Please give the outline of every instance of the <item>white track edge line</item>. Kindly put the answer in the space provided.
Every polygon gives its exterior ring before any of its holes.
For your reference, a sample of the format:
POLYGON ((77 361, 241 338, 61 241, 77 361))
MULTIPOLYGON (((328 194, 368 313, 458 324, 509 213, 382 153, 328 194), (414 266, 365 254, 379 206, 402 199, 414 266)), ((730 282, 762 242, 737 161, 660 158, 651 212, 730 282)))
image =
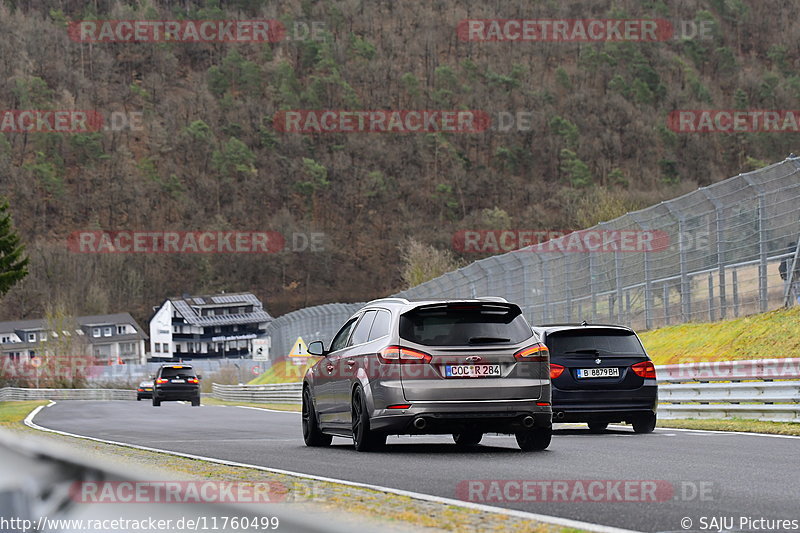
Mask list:
POLYGON ((600 533, 642 533, 637 531, 596 524, 552 516, 491 506, 398 489, 363 483, 337 479, 274 468, 248 464, 143 446, 85 436, 48 428, 36 424, 33 420, 44 406, 37 406, 24 420, 25 425, 33 429, 107 444, 111 444, 146 451, 166 454, 230 466, 248 468, 280 474, 337 484, 362 488, 408 497, 415 499, 479 511, 505 515, 567 527, 583 529, 600 533))

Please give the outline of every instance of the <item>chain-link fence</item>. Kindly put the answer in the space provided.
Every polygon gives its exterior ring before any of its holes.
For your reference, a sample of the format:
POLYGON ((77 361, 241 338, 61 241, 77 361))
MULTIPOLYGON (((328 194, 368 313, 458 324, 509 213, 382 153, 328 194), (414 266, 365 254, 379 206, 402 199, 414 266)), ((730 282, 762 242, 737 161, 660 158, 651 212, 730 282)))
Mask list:
MULTIPOLYGON (((792 155, 785 161, 711 185, 680 197, 545 243, 476 261, 466 266, 395 295, 413 300, 432 298, 471 298, 483 296, 501 296, 520 305, 531 324, 584 321, 622 323, 641 330, 690 321, 711 321, 771 310, 787 302, 796 303, 799 290, 791 289, 791 264, 796 255, 800 226, 800 159, 792 155), (790 265, 784 281, 780 264, 787 260, 790 265), (625 247, 624 240, 629 239, 634 245, 625 247)), ((332 304, 304 309, 284 316, 272 323, 273 349, 283 355, 298 335, 329 340, 339 326, 362 304, 332 304)))
POLYGON ((298 338, 302 338, 306 343, 316 340, 322 340, 327 346, 337 331, 350 316, 362 307, 363 303, 346 304, 334 303, 306 308, 284 315, 276 319, 267 326, 266 334, 271 338, 270 358, 274 360, 287 356, 298 338))

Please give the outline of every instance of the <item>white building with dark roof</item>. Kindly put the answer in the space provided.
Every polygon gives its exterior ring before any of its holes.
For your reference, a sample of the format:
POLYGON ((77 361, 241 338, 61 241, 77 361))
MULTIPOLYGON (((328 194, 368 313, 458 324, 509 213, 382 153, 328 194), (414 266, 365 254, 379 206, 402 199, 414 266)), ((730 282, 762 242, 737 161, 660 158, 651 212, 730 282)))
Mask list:
POLYGON ((69 346, 78 353, 69 355, 93 357, 96 364, 102 365, 125 364, 140 364, 145 362, 145 333, 129 313, 87 316, 74 318, 57 325, 41 319, 0 322, 0 356, 19 362, 24 362, 43 355, 54 346, 69 346))
POLYGON ((194 297, 186 295, 180 298, 170 298, 154 309, 154 314, 150 321, 150 361, 226 358, 250 358, 252 353, 252 340, 265 337, 267 324, 274 319, 263 309, 261 301, 251 292, 194 297))

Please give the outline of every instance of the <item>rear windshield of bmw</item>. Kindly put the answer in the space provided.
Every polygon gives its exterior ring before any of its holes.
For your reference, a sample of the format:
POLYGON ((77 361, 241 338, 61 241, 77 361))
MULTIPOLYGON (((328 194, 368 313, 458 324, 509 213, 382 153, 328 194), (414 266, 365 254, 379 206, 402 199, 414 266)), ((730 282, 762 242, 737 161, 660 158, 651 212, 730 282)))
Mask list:
POLYGON ((603 354, 607 353, 646 356, 645 352, 637 336, 631 331, 616 329, 604 329, 593 328, 584 330, 577 330, 556 331, 548 334, 546 340, 547 346, 552 355, 578 355, 585 354, 589 357, 593 357, 597 353, 603 354))
POLYGON ((185 378, 196 377, 195 370, 191 367, 166 367, 161 370, 161 378, 185 378))
POLYGON ((406 313, 400 317, 399 332, 400 337, 414 343, 430 346, 473 346, 483 344, 517 344, 533 336, 532 331, 522 315, 518 307, 490 304, 453 303, 454 304, 438 304, 420 307, 406 313))

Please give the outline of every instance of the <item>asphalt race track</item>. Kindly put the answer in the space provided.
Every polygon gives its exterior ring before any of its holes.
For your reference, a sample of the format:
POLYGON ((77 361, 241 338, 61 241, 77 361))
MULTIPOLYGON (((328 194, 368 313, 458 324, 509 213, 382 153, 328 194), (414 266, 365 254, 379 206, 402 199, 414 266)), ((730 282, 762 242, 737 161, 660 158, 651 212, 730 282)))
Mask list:
MULTIPOLYGON (((158 409, 145 402, 63 401, 42 410, 33 421, 40 426, 92 437, 244 463, 458 499, 457 485, 468 480, 656 480, 655 501, 586 501, 589 497, 569 484, 568 501, 538 501, 477 501, 485 504, 639 531, 685 531, 681 519, 692 518, 694 531, 701 531, 701 516, 710 522, 711 517, 733 517, 738 527, 740 517, 799 520, 798 500, 800 496, 800 438, 789 438, 660 429, 650 435, 635 435, 631 429, 619 427, 595 436, 579 425, 557 430, 549 449, 541 453, 520 452, 513 437, 486 435, 480 446, 464 451, 457 449, 449 436, 421 437, 390 437, 385 452, 358 454, 347 439, 335 438, 331 448, 307 448, 302 441, 299 415, 236 407, 206 406, 195 408, 180 403, 165 403, 158 409)), ((620 500, 613 489, 607 498, 620 500)), ((518 498, 518 490, 509 491, 510 498, 518 498)))

